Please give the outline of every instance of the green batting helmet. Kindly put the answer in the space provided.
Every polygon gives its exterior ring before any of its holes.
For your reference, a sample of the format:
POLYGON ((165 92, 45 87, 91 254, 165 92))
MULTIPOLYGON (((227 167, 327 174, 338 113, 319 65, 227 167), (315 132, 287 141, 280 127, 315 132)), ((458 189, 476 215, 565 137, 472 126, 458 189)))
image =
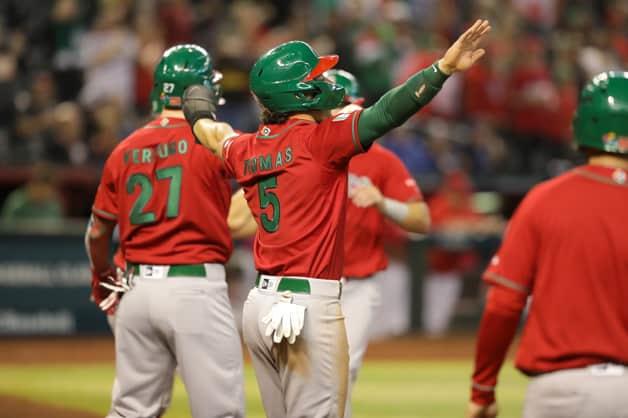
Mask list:
POLYGON ((259 58, 250 72, 250 88, 262 105, 272 112, 282 113, 298 111, 333 109, 337 107, 342 103, 345 93, 341 86, 319 78, 326 71, 334 67, 338 61, 338 55, 318 56, 311 46, 301 41, 292 41, 280 45, 272 49, 259 58))
POLYGON ((580 98, 580 102, 573 121, 574 135, 578 146, 602 150, 609 153, 622 154, 628 154, 628 72, 610 71, 596 75, 583 89, 580 98))
POLYGON ((360 90, 360 86, 355 76, 351 73, 347 71, 339 69, 332 69, 324 73, 325 76, 333 82, 341 86, 345 89, 345 95, 344 102, 348 104, 352 103, 360 105, 364 102, 364 98, 361 95, 360 90))
POLYGON ((213 92, 216 104, 221 104, 225 101, 221 98, 221 92, 219 83, 222 78, 222 74, 214 69, 211 57, 205 49, 197 45, 189 44, 184 44, 172 47, 165 51, 155 69, 153 89, 151 93, 151 103, 153 113, 160 113, 163 108, 170 109, 179 109, 183 106, 181 100, 184 90, 191 85, 198 84, 204 85, 213 92))

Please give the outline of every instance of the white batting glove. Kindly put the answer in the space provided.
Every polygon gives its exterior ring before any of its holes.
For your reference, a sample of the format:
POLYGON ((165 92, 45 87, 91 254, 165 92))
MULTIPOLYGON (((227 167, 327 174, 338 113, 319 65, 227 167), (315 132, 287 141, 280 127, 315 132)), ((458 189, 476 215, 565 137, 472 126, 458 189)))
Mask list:
POLYGON ((292 303, 293 296, 289 291, 281 294, 280 300, 273 305, 269 313, 260 320, 267 325, 264 335, 269 336, 273 335, 273 342, 280 343, 283 338, 287 340, 289 344, 293 344, 301 332, 304 322, 305 307, 292 303))
POLYGON ((129 277, 124 270, 116 267, 116 278, 109 276, 106 278, 112 283, 100 282, 99 285, 107 289, 113 291, 98 305, 101 310, 106 311, 118 303, 122 294, 128 292, 131 288, 129 277))

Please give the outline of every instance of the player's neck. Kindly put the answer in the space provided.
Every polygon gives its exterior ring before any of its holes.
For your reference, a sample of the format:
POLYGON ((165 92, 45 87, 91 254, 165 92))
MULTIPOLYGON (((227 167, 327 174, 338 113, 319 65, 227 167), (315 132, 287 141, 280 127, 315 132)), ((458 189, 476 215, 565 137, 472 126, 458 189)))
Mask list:
POLYGON ((298 119, 318 122, 320 123, 325 119, 331 116, 331 110, 315 110, 305 113, 296 113, 290 116, 289 119, 298 119))
POLYGON ((628 158, 619 156, 609 155, 598 155, 589 157, 588 162, 591 165, 602 166, 612 168, 618 168, 628 170, 628 158))
POLYGON ((181 119, 185 119, 185 117, 182 110, 164 109, 160 114, 159 116, 163 118, 181 119))

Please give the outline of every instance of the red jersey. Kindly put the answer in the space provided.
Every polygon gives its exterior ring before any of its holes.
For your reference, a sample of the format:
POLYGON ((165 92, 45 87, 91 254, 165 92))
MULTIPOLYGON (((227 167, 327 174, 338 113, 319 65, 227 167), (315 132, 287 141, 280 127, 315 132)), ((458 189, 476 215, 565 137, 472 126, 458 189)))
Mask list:
MULTIPOLYGON (((366 278, 387 267, 388 262, 383 243, 383 236, 386 219, 384 215, 374 206, 367 208, 358 208, 349 198, 348 202, 345 233, 345 253, 344 276, 352 278, 366 278)), ((404 202, 418 201, 422 200, 422 195, 416 183, 400 159, 392 152, 377 144, 373 144, 369 151, 353 158, 349 165, 349 188, 371 183, 377 187, 385 197, 404 202)))
MULTIPOLYGON (((487 304, 479 333, 474 381, 476 389, 493 385, 504 355, 517 326, 519 315, 529 293, 533 298, 516 357, 516 366, 525 373, 532 374, 579 367, 602 362, 628 363, 628 219, 626 209, 628 205, 628 184, 626 171, 589 165, 580 167, 534 188, 523 200, 509 224, 503 244, 485 272, 484 279, 497 290, 487 304)), ((474 396, 481 400, 482 394, 478 392, 474 396)))
MULTIPOLYGON (((442 227, 450 222, 471 222, 481 220, 481 216, 474 212, 471 203, 471 192, 460 197, 466 201, 458 207, 453 205, 445 193, 439 192, 429 199, 428 204, 430 210, 431 224, 434 231, 438 231, 442 227)), ((437 272, 459 272, 469 270, 476 264, 477 257, 475 250, 463 249, 458 251, 454 251, 436 246, 434 246, 427 251, 427 258, 430 270, 437 272)))
POLYGON ((116 147, 106 162, 93 207, 94 214, 105 219, 116 221, 119 225, 121 249, 127 261, 148 264, 170 264, 225 263, 230 256, 232 245, 226 220, 230 204, 231 192, 229 179, 219 159, 203 146, 196 143, 189 125, 182 119, 158 118, 132 134, 116 147))
POLYGON ((363 151, 357 131, 358 112, 344 113, 317 123, 307 120, 293 118, 282 124, 261 126, 257 133, 244 134, 226 141, 223 150, 224 165, 243 187, 248 204, 258 225, 253 251, 256 267, 262 273, 274 275, 286 275, 312 277, 328 279, 341 279, 343 264, 343 243, 346 207, 348 163, 352 156, 363 151))

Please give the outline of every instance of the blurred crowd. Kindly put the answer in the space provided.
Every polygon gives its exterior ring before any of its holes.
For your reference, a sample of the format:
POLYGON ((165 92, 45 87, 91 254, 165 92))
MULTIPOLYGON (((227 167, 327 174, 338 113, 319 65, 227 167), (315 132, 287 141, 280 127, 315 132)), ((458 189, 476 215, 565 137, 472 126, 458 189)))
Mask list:
POLYGON ((150 117, 149 104, 153 68, 163 51, 173 44, 192 42, 205 46, 215 59, 215 66, 224 73, 223 89, 227 102, 218 115, 241 130, 256 129, 259 114, 248 90, 248 71, 259 54, 285 40, 302 39, 311 42, 319 53, 339 53, 340 67, 354 72, 361 82, 367 105, 409 75, 437 59, 451 41, 476 17, 489 18, 493 27, 485 59, 468 73, 453 76, 432 103, 410 122, 388 135, 382 142, 398 154, 419 180, 460 170, 476 178, 507 174, 547 176, 556 161, 566 161, 570 155, 570 124, 579 89, 587 78, 603 70, 628 67, 628 1, 624 0, 404 0, 234 0, 3 0, 0 4, 0 162, 4 167, 45 162, 60 166, 98 169, 118 142, 150 117))

